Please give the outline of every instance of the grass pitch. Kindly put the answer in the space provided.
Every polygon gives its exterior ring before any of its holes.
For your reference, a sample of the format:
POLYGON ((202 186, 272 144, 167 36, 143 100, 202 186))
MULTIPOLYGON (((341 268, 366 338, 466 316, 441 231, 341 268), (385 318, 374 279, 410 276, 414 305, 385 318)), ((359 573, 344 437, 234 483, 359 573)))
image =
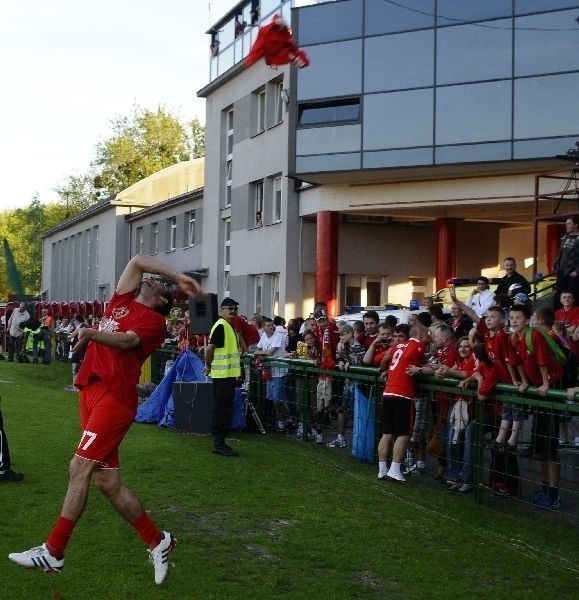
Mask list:
POLYGON ((467 598, 488 599, 571 598, 579 582, 577 528, 550 520, 549 515, 475 504, 472 497, 452 495, 415 478, 407 488, 376 480, 376 468, 356 462, 344 452, 297 442, 273 435, 233 434, 230 442, 242 455, 236 460, 213 455, 209 437, 186 435, 149 425, 134 425, 120 450, 124 481, 137 492, 158 526, 173 533, 178 541, 166 583, 156 587, 146 550, 134 530, 120 518, 95 489, 91 493, 86 510, 75 531, 67 551, 64 572, 52 575, 22 569, 8 562, 7 554, 41 544, 57 518, 66 486, 68 463, 79 440, 77 394, 62 389, 70 382, 70 368, 67 364, 25 365, 0 362, 0 395, 14 469, 25 473, 24 483, 0 485, 1 599, 100 600, 165 598, 196 599, 248 598, 383 599, 467 598))

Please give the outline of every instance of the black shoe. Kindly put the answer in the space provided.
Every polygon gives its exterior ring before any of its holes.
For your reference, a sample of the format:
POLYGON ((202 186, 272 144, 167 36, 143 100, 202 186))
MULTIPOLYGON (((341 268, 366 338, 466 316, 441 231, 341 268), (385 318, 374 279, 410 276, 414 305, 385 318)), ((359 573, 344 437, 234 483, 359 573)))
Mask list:
POLYGON ((234 450, 230 447, 225 444, 221 445, 212 447, 212 452, 219 455, 227 457, 238 457, 239 453, 234 450))
POLYGON ((0 474, 0 482, 18 482, 24 480, 24 474, 15 472, 10 469, 0 474))

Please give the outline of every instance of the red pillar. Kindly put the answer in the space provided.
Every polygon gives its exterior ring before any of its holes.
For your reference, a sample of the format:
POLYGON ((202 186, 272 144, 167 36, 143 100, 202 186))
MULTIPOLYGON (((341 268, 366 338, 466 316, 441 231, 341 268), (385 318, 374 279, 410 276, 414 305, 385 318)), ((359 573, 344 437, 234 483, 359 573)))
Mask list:
POLYGON ((549 223, 546 227, 546 260, 545 275, 551 273, 553 265, 559 251, 561 242, 561 238, 565 233, 565 226, 555 223, 549 223))
POLYGON ((336 316, 338 303, 337 294, 338 254, 339 224, 339 213, 331 211, 322 211, 317 213, 317 238, 316 261, 316 274, 315 285, 316 301, 325 301, 328 305, 328 312, 330 317, 336 316))
POLYGON ((438 218, 436 222, 435 259, 435 288, 438 290, 447 287, 447 281, 449 278, 456 277, 456 225, 457 219, 451 218, 438 218))

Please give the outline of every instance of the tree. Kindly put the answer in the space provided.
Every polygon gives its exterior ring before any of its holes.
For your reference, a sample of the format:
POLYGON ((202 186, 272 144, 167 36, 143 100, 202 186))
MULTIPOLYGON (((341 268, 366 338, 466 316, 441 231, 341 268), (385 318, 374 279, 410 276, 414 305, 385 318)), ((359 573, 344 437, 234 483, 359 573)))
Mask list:
POLYGON ((199 151, 204 149, 204 132, 197 119, 184 126, 178 118, 159 107, 153 111, 136 106, 131 117, 118 117, 112 122, 113 137, 98 144, 96 150, 96 158, 91 165, 97 174, 95 178, 95 188, 100 198, 112 196, 140 180, 166 167, 197 156, 199 151))
POLYGON ((66 207, 66 217, 71 216, 89 206, 100 199, 95 187, 95 174, 91 171, 81 175, 70 175, 63 183, 56 185, 55 190, 66 207))
POLYGON ((11 294, 19 295, 23 294, 35 296, 41 294, 42 246, 42 234, 70 216, 70 209, 63 203, 42 204, 38 196, 35 196, 26 208, 5 211, 0 214, 0 239, 7 241, 0 248, 1 261, 0 278, 0 300, 6 300, 11 294), (18 277, 21 281, 23 289, 16 289, 15 282, 18 277), (7 246, 11 253, 6 250, 7 246))
POLYGON ((71 175, 63 183, 56 187, 56 191, 69 208, 71 215, 100 200, 113 196, 140 180, 168 166, 183 161, 204 156, 205 152, 205 129, 197 118, 185 123, 177 116, 160 107, 154 111, 135 105, 130 116, 117 116, 111 121, 112 137, 96 145, 96 156, 86 173, 79 175, 71 175))

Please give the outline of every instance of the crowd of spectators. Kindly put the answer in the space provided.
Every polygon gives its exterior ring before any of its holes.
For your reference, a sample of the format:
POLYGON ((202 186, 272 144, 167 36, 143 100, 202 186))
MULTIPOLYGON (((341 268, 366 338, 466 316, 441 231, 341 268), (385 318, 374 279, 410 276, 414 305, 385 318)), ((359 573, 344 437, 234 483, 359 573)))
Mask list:
MULTIPOLYGON (((473 432, 475 424, 475 405, 461 389, 474 387, 479 400, 485 400, 484 428, 492 458, 486 486, 500 495, 520 495, 516 457, 522 453, 541 462, 542 480, 538 488, 528 499, 541 508, 559 508, 559 476, 558 447, 577 426, 574 422, 563 422, 557 410, 536 408, 523 411, 519 405, 489 401, 497 382, 513 384, 523 393, 532 385, 543 399, 549 389, 570 389, 569 396, 573 400, 577 381, 577 362, 579 342, 579 309, 571 292, 565 290, 560 296, 561 308, 555 312, 547 306, 532 310, 528 283, 516 270, 516 261, 508 257, 505 261, 505 276, 496 290, 489 291, 487 279, 482 278, 468 300, 462 303, 451 288, 452 305, 448 314, 436 303, 427 310, 409 315, 410 336, 424 346, 423 365, 408 366, 407 375, 430 374, 438 378, 460 379, 456 393, 437 392, 432 396, 413 398, 414 416, 403 467, 397 480, 404 480, 409 473, 423 473, 426 468, 426 453, 434 438, 441 444, 435 476, 452 491, 467 493, 472 489, 473 432), (525 449, 519 448, 523 420, 532 417, 531 446, 525 449)), ((346 375, 350 366, 376 367, 386 386, 394 355, 408 343, 393 316, 381 323, 376 311, 367 311, 361 322, 349 323, 329 318, 326 303, 317 302, 310 316, 286 321, 281 317, 271 318, 255 315, 251 318, 239 317, 236 327, 242 347, 254 354, 256 367, 265 383, 266 396, 275 409, 275 429, 336 448, 348 447, 347 426, 352 415, 356 378, 346 375), (265 357, 310 360, 319 370, 314 375, 290 381, 287 368, 264 361, 265 357), (309 420, 312 430, 304 432, 303 413, 296 409, 304 384, 310 387, 311 402, 309 420), (332 423, 335 437, 324 439, 327 423, 332 423)))

